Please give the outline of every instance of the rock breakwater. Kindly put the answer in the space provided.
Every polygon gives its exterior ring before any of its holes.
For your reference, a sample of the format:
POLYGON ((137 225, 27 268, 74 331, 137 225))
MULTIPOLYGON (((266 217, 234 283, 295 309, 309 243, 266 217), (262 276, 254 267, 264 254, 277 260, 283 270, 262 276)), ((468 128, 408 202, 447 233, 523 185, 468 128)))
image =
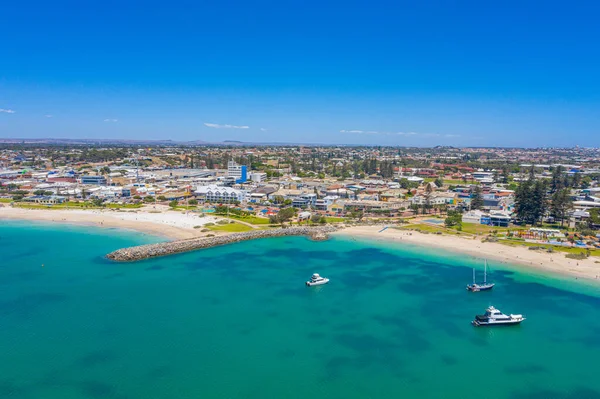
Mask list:
POLYGON ((329 233, 336 231, 336 228, 332 226, 321 226, 317 227, 295 227, 266 230, 258 230, 211 237, 182 240, 124 248, 115 251, 107 255, 107 258, 116 261, 123 262, 134 261, 180 253, 243 241, 256 239, 289 236, 299 236, 303 235, 312 237, 318 240, 326 239, 329 233))

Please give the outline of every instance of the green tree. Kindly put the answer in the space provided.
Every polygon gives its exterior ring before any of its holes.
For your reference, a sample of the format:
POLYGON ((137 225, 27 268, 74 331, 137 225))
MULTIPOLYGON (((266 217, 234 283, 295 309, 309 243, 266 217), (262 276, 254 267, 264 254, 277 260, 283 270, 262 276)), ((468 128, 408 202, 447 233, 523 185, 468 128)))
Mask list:
POLYGON ((503 167, 502 170, 501 180, 503 184, 508 184, 510 179, 509 171, 508 167, 503 167))
POLYGON ((588 223, 590 226, 590 228, 593 227, 600 225, 600 209, 598 208, 593 208, 589 210, 590 218, 588 219, 588 223))
POLYGON ((564 181, 562 176, 563 172, 563 168, 560 164, 557 167, 553 169, 552 174, 550 189, 552 193, 559 191, 563 188, 563 185, 564 181))
POLYGON ((532 205, 532 190, 533 182, 530 178, 529 180, 523 181, 519 184, 515 192, 515 212, 518 219, 527 223, 531 223, 532 205))
POLYGON ((91 202, 93 206, 98 207, 104 207, 104 200, 100 198, 93 198, 91 202))
POLYGON ((101 175, 105 175, 111 173, 111 171, 109 167, 107 166, 103 166, 105 167, 102 167, 99 171, 101 175))
POLYGON ((550 209, 550 214, 556 219, 560 219, 562 227, 565 218, 569 210, 571 210, 573 206, 572 201, 570 195, 569 189, 564 188, 554 193, 551 198, 550 209))
POLYGON ((444 222, 446 227, 462 227, 462 215, 460 212, 454 211, 449 211, 447 217, 444 222))
POLYGON ((188 204, 191 205, 195 206, 198 205, 198 200, 194 199, 192 199, 188 201, 188 204))
POLYGON ((149 195, 145 197, 144 197, 143 201, 147 203, 151 203, 155 201, 154 197, 149 195))
POLYGON ((363 219, 364 215, 364 211, 360 209, 355 209, 351 211, 349 216, 354 219, 355 219, 360 222, 363 219))
POLYGON ((571 181, 572 185, 571 186, 576 189, 580 188, 582 181, 581 173, 578 172, 573 174, 572 183, 571 181))
POLYGON ((473 193, 473 197, 471 199, 471 209, 477 210, 482 208, 484 204, 484 202, 482 194, 482 189, 480 185, 476 185, 473 193))
POLYGON ((172 208, 174 208, 178 206, 178 202, 177 200, 173 200, 169 202, 169 206, 172 208))
POLYGON ((293 218, 295 214, 295 212, 294 208, 289 207, 291 208, 285 208, 280 210, 277 215, 277 221, 282 225, 293 218))
POLYGON ((165 201, 168 199, 163 195, 159 196, 157 198, 158 201, 165 201))
POLYGON ((535 224, 542 220, 548 209, 547 186, 546 182, 541 180, 536 180, 533 186, 532 196, 531 203, 531 214, 532 224, 535 224))

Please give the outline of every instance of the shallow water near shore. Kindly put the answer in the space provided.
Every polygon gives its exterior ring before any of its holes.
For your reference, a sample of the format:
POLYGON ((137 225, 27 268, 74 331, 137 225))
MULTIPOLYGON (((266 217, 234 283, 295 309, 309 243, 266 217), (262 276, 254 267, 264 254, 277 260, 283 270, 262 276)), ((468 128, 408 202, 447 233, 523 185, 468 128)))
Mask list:
POLYGON ((155 242, 160 239, 139 233, 89 228, 5 222, 0 223, 0 271, 0 398, 110 398, 321 398, 462 398, 474 395, 487 398, 600 398, 597 361, 600 356, 600 298, 597 287, 541 276, 491 263, 494 291, 469 294, 464 288, 471 280, 471 267, 481 267, 482 261, 434 250, 381 242, 359 241, 341 237, 318 243, 302 237, 286 237, 252 241, 136 263, 115 263, 104 260, 103 255, 120 247, 155 242), (507 313, 522 313, 528 318, 521 326, 491 329, 471 327, 469 320, 492 304, 507 313), (331 279, 330 285, 308 288, 303 283, 315 271, 331 279))

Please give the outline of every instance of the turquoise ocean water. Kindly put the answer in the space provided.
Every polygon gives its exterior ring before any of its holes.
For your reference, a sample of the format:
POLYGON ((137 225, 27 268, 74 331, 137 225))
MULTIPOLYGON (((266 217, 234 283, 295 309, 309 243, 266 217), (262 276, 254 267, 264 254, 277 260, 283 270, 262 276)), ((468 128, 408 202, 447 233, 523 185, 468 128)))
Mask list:
POLYGON ((600 297, 596 286, 517 272, 491 262, 492 278, 498 284, 492 292, 470 294, 463 289, 471 279, 471 268, 483 262, 414 247, 338 238, 323 243, 302 238, 282 238, 249 242, 131 264, 110 263, 102 258, 107 252, 128 245, 154 242, 160 239, 127 231, 10 222, 0 223, 0 398, 20 399, 251 398, 600 398, 600 297), (491 304, 508 313, 523 313, 528 319, 521 326, 491 329, 471 327, 470 320, 491 304), (329 285, 307 289, 303 282, 315 271, 332 279, 329 285))

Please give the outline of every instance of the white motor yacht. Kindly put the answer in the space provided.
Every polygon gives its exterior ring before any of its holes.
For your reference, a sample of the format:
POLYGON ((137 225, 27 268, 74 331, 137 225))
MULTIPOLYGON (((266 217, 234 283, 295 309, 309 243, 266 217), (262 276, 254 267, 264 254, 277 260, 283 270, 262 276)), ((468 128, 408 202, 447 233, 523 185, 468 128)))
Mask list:
POLYGON ((318 274, 316 273, 312 275, 310 280, 306 282, 306 286, 313 286, 326 284, 330 281, 328 280, 330 279, 322 277, 318 274))
POLYGON ((485 310, 487 312, 483 315, 476 315, 475 320, 471 321, 474 326, 482 326, 505 325, 512 325, 519 324, 526 319, 521 314, 514 314, 506 315, 502 313, 497 309, 491 306, 485 310))

